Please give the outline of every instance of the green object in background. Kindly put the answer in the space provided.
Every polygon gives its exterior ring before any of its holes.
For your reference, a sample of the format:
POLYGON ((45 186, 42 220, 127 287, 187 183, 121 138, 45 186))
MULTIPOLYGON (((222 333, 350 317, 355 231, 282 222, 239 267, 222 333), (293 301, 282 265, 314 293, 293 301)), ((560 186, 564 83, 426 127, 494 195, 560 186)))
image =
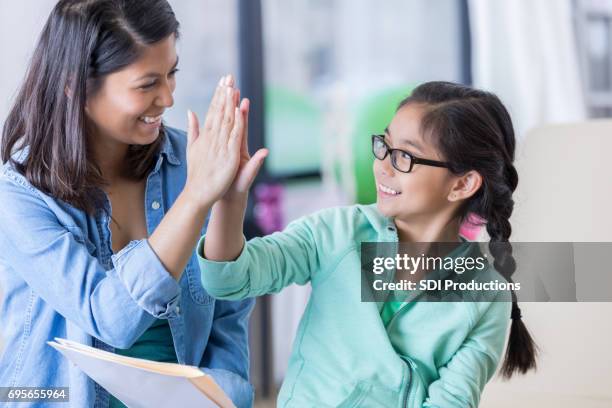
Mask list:
POLYGON ((371 134, 381 134, 391 121, 400 102, 412 92, 413 87, 403 86, 384 90, 371 95, 360 102, 355 110, 356 121, 353 127, 353 134, 351 139, 353 154, 353 172, 355 179, 355 202, 361 204, 371 204, 376 202, 376 188, 372 168, 374 159, 371 149, 371 134))
POLYGON ((302 173, 319 171, 321 160, 321 150, 320 152, 322 130, 321 126, 322 114, 320 109, 308 96, 285 88, 270 86, 265 88, 265 125, 266 145, 270 150, 270 154, 265 163, 267 169, 272 176, 283 176, 302 173))

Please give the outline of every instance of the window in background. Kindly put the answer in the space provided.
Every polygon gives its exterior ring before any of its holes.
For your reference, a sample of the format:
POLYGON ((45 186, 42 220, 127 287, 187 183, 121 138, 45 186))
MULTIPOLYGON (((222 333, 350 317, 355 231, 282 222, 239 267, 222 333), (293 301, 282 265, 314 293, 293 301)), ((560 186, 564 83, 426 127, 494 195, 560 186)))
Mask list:
POLYGON ((266 168, 272 176, 281 177, 303 174, 315 174, 319 172, 324 159, 328 141, 338 137, 338 133, 350 132, 360 119, 357 115, 360 107, 366 104, 386 103, 384 99, 376 99, 377 95, 393 89, 405 94, 410 87, 428 80, 443 80, 462 81, 462 51, 461 0, 444 0, 433 2, 427 0, 374 2, 367 0, 262 0, 266 109, 266 146, 271 149, 266 168))
POLYGON ((576 0, 576 25, 583 76, 585 84, 586 99, 591 117, 612 117, 612 0, 576 0))
POLYGON ((166 112, 164 119, 168 125, 182 129, 186 129, 187 125, 186 111, 191 108, 202 120, 205 115, 214 90, 221 76, 230 73, 238 77, 239 62, 238 41, 238 5, 236 0, 223 1, 207 0, 169 0, 180 24, 181 36, 177 44, 177 50, 180 59, 179 66, 180 71, 177 75, 177 87, 174 95, 175 103, 173 107, 166 112))

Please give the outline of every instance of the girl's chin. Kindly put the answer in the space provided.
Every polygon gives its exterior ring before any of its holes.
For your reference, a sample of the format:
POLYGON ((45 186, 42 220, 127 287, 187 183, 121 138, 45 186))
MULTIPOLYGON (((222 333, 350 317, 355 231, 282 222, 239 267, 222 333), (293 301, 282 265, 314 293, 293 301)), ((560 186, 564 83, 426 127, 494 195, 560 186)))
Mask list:
POLYGON ((388 217, 394 217, 396 214, 396 210, 395 212, 391 205, 383 200, 378 199, 376 203, 377 208, 378 210, 383 216, 388 217))

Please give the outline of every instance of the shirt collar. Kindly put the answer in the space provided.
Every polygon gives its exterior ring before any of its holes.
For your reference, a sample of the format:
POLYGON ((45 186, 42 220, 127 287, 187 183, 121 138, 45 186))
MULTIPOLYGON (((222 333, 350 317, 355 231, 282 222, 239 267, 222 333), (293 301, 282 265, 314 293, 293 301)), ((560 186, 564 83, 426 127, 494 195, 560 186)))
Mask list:
POLYGON ((161 149, 160 154, 165 156, 169 163, 176 166, 181 165, 181 161, 175 153, 175 148, 173 144, 170 136, 170 132, 168 128, 164 128, 164 138, 161 149))

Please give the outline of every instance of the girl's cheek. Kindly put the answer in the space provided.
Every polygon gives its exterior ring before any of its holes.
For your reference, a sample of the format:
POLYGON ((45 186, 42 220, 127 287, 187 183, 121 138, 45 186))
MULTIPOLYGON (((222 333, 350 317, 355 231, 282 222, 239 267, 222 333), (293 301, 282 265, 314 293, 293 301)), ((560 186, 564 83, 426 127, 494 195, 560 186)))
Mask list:
POLYGON ((402 201, 408 208, 412 208, 414 210, 420 210, 431 205, 437 195, 436 181, 425 177, 425 174, 415 173, 406 174, 402 179, 401 186, 402 195, 401 193, 402 201))

